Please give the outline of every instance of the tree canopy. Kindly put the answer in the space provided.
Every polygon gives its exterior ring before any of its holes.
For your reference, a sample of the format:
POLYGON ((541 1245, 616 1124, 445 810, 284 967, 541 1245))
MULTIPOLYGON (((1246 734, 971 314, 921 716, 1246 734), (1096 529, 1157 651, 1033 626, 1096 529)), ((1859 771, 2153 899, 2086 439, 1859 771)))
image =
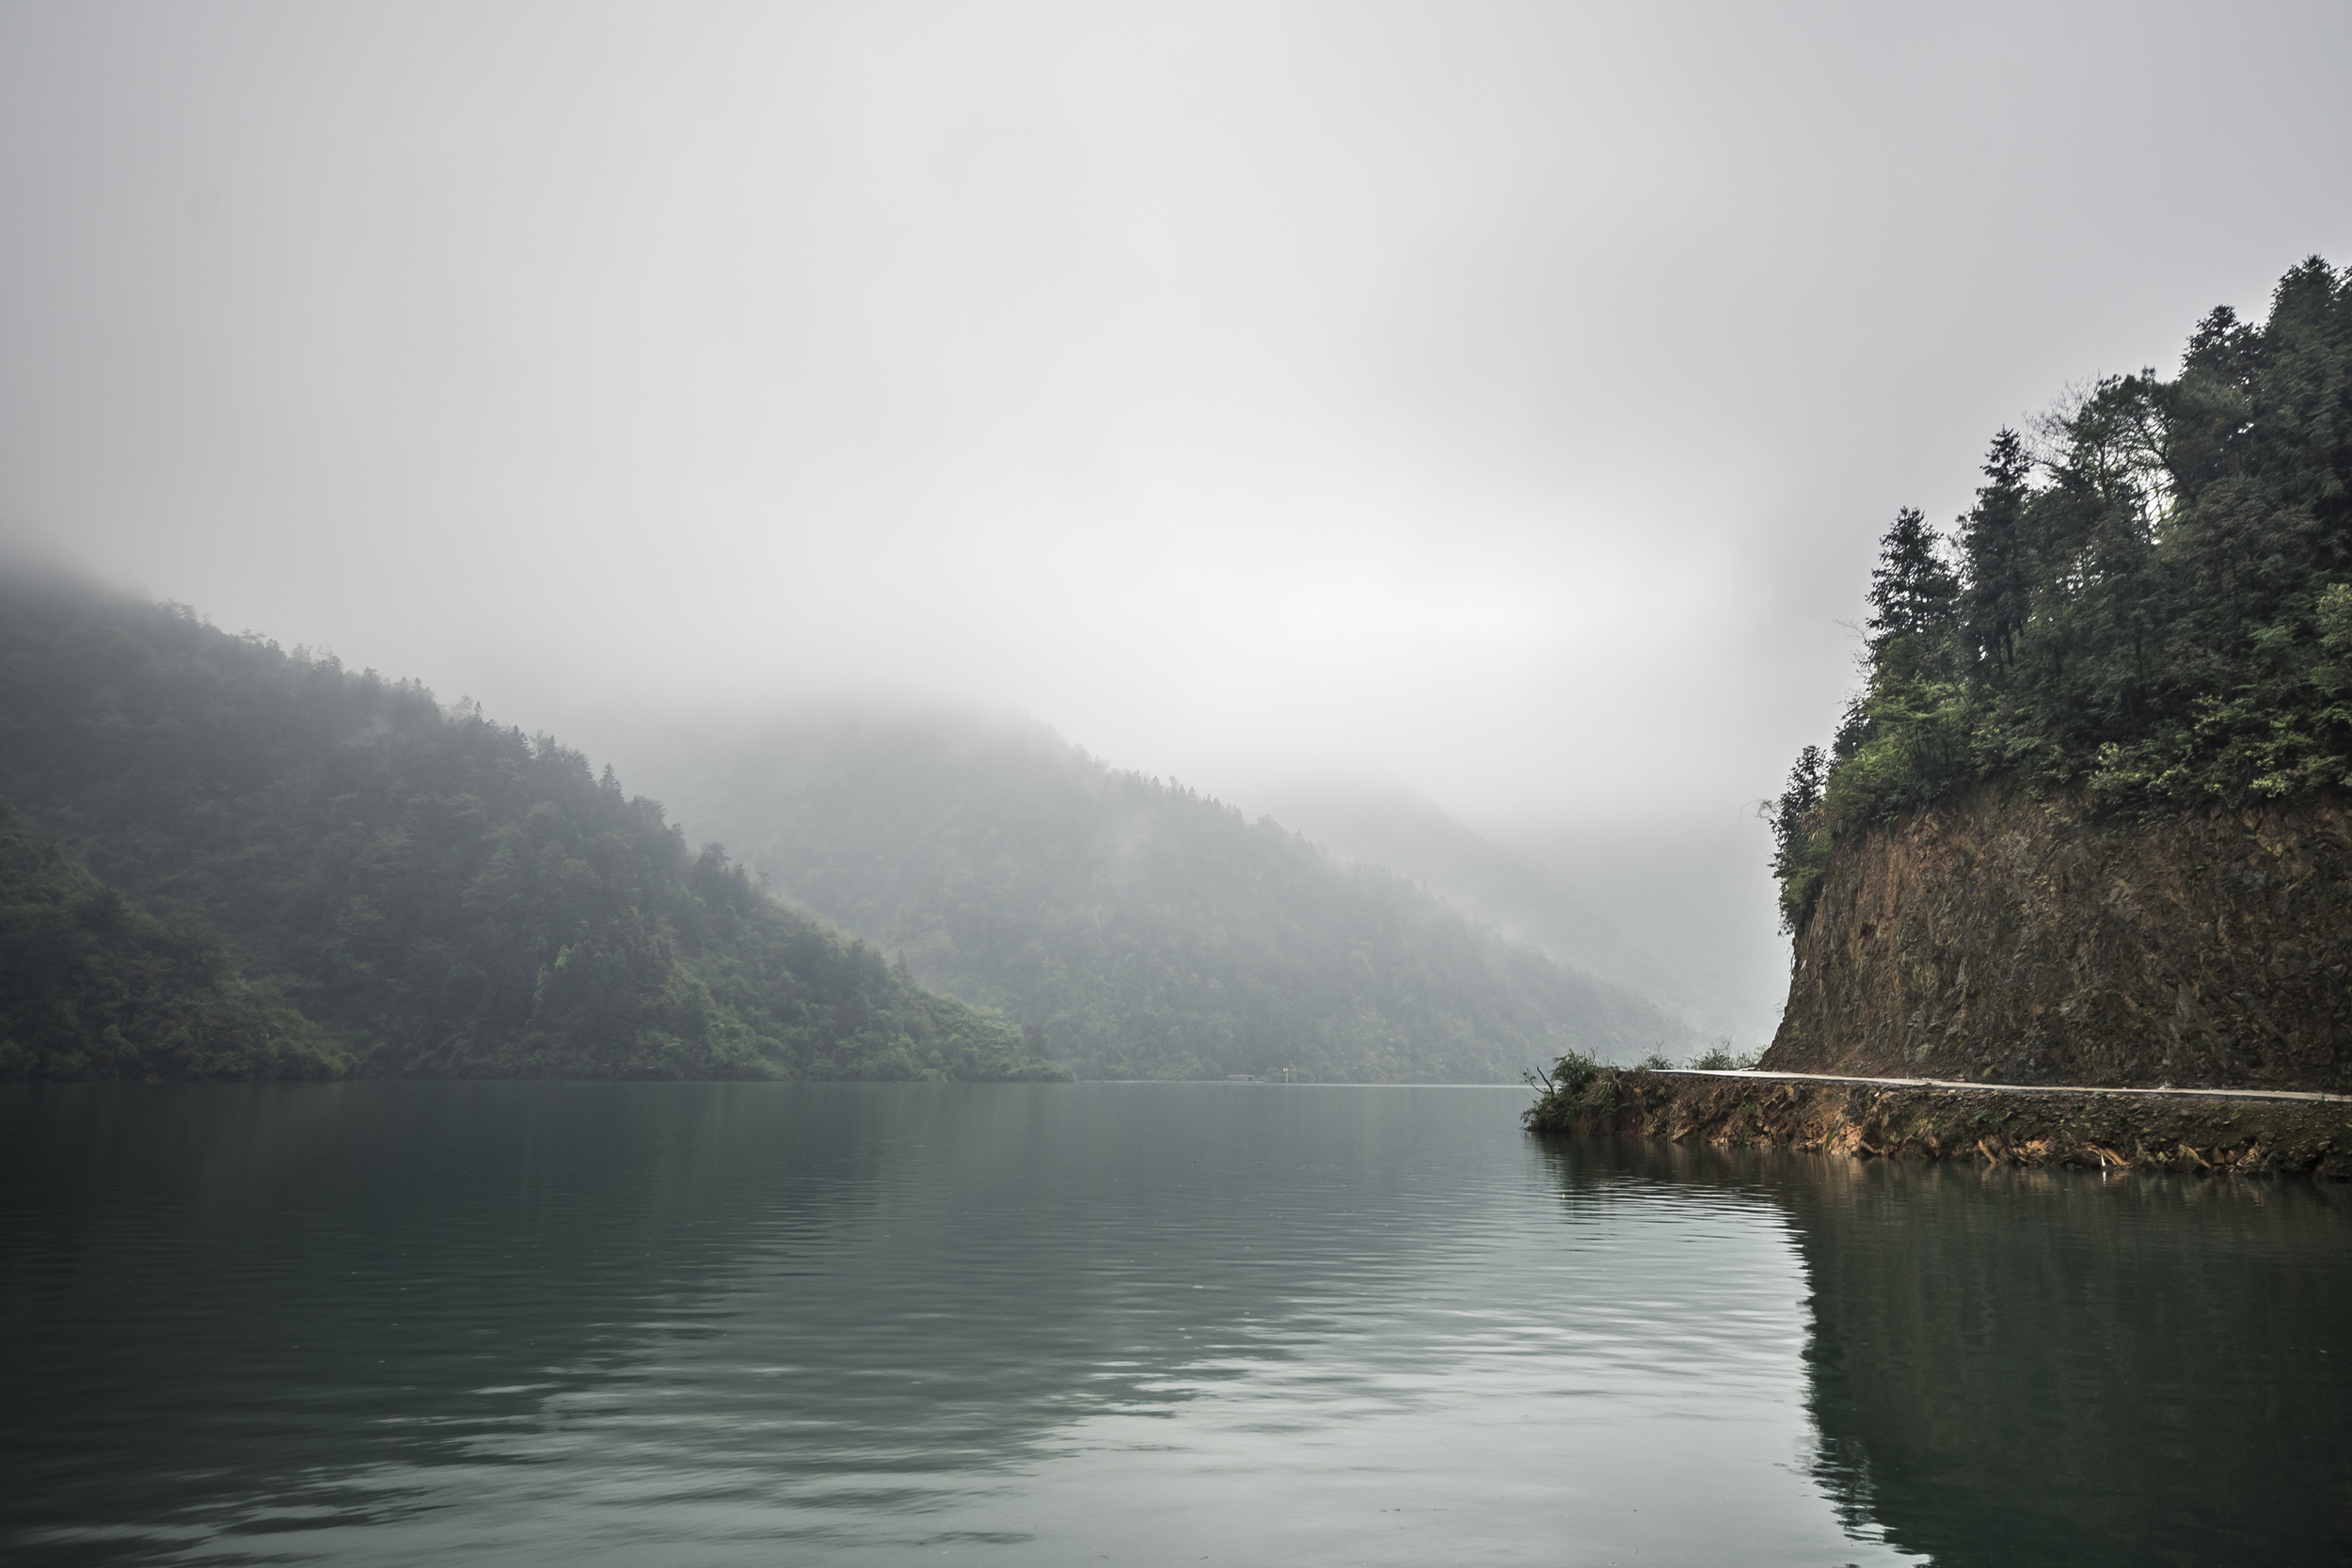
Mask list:
POLYGON ((254 983, 238 970, 221 935, 195 915, 160 918, 136 907, 0 801, 0 1078, 34 1076, 103 1079, 332 1077, 350 1071, 352 1061, 326 1032, 289 1006, 273 987, 254 983))

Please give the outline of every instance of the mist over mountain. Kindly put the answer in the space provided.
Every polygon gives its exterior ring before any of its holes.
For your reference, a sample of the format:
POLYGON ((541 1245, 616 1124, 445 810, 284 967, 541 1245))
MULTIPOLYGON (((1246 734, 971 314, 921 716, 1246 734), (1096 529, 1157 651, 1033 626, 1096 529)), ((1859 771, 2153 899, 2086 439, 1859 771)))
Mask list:
POLYGON ((207 625, 188 607, 143 601, 45 570, 0 570, 0 791, 29 821, 0 816, 0 1071, 30 1077, 265 1077, 361 1071, 409 1076, 667 1078, 1060 1078, 1005 1020, 923 991, 869 947, 841 938, 765 896, 716 845, 695 853, 657 805, 553 739, 493 722, 473 704, 444 710, 421 685, 207 625))
POLYGON ((745 732, 718 720, 607 721, 592 743, 645 780, 695 834, 722 837, 783 896, 898 957, 923 984, 1004 1011, 1043 1034, 1053 1053, 1084 1076, 1189 1077, 1276 1073, 1376 1081, 1504 1081, 1560 1043, 1616 1060, 1695 1045, 1692 1027, 1631 990, 1567 967, 1475 920, 1410 879, 1371 863, 1349 863, 1280 824, 1173 782, 1113 769, 1034 721, 946 709, 806 709, 745 732))
POLYGON ((1741 884, 1724 876, 1724 866, 1770 848, 1763 828, 1745 816, 1665 829, 1640 823, 1535 837, 1533 846, 1485 835, 1410 789, 1324 776, 1286 778, 1245 786, 1245 800, 1349 860, 1381 866, 1423 886, 1471 916, 1567 965, 1640 991, 1705 1034, 1749 1045, 1769 1038, 1786 988, 1785 945, 1770 938, 1768 911, 1760 899, 1739 900, 1741 884))

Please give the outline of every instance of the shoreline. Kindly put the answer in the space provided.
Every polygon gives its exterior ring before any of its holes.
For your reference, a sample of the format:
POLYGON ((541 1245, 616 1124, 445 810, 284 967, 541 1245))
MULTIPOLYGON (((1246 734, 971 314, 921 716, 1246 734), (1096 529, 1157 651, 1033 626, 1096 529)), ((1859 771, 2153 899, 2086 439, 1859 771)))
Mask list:
POLYGON ((1581 1084, 1557 1085, 1524 1113, 1531 1132, 1628 1136, 1847 1155, 2100 1169, 2137 1168, 2239 1176, 2295 1176, 2352 1181, 2352 1101, 2280 1097, 2230 1098, 2226 1091, 2123 1091, 2050 1086, 1948 1085, 1917 1081, 1846 1080, 1754 1073, 1599 1069, 1581 1084))
POLYGON ((1935 1088, 2012 1094, 2105 1096, 2129 1098, 2242 1101, 2352 1105, 2352 1095, 2326 1091, 2160 1085, 2154 1087, 2048 1084, 2011 1084, 1917 1077, 1887 1077, 1775 1071, 1757 1068, 1728 1069, 1672 1068, 1645 1069, 1663 1075, 1762 1081, 1858 1085, 1903 1088, 1935 1088))

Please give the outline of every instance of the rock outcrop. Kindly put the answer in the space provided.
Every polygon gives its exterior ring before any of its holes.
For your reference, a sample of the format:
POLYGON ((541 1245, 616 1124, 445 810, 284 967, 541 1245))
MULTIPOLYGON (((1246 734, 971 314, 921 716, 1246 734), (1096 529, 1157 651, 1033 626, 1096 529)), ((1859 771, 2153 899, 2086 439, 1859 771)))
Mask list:
POLYGON ((1994 784, 1841 844, 1794 949, 1790 992, 1782 1025, 1761 1066, 1776 1070, 2061 1084, 2346 1089, 2352 1078, 2352 816, 2344 800, 2325 799, 2259 811, 2212 809, 2132 827, 2092 819, 2080 797, 2038 798, 1994 784))
POLYGON ((1525 1113, 1525 1125, 1540 1132, 1647 1137, 1679 1143, 2040 1167, 2163 1170, 2186 1174, 2289 1175, 2352 1180, 2352 1102, 2179 1099, 2070 1090, 2042 1092, 1884 1086, 1604 1069, 1581 1086, 1556 1088, 1525 1113))

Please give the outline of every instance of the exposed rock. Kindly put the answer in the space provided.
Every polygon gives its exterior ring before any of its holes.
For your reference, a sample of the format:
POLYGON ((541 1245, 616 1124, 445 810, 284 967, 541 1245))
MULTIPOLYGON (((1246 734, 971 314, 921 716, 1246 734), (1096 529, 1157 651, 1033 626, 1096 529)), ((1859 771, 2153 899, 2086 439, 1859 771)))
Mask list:
POLYGON ((2341 1089, 2352 1084, 2352 817, 2342 800, 2324 799, 2260 812, 2216 809, 2134 827, 2091 820, 2079 796, 2037 800, 2014 786, 1983 785, 1959 800, 1841 842, 1794 952, 1790 994, 1781 1027, 1762 1065, 1774 1070, 2062 1084, 2341 1089))

